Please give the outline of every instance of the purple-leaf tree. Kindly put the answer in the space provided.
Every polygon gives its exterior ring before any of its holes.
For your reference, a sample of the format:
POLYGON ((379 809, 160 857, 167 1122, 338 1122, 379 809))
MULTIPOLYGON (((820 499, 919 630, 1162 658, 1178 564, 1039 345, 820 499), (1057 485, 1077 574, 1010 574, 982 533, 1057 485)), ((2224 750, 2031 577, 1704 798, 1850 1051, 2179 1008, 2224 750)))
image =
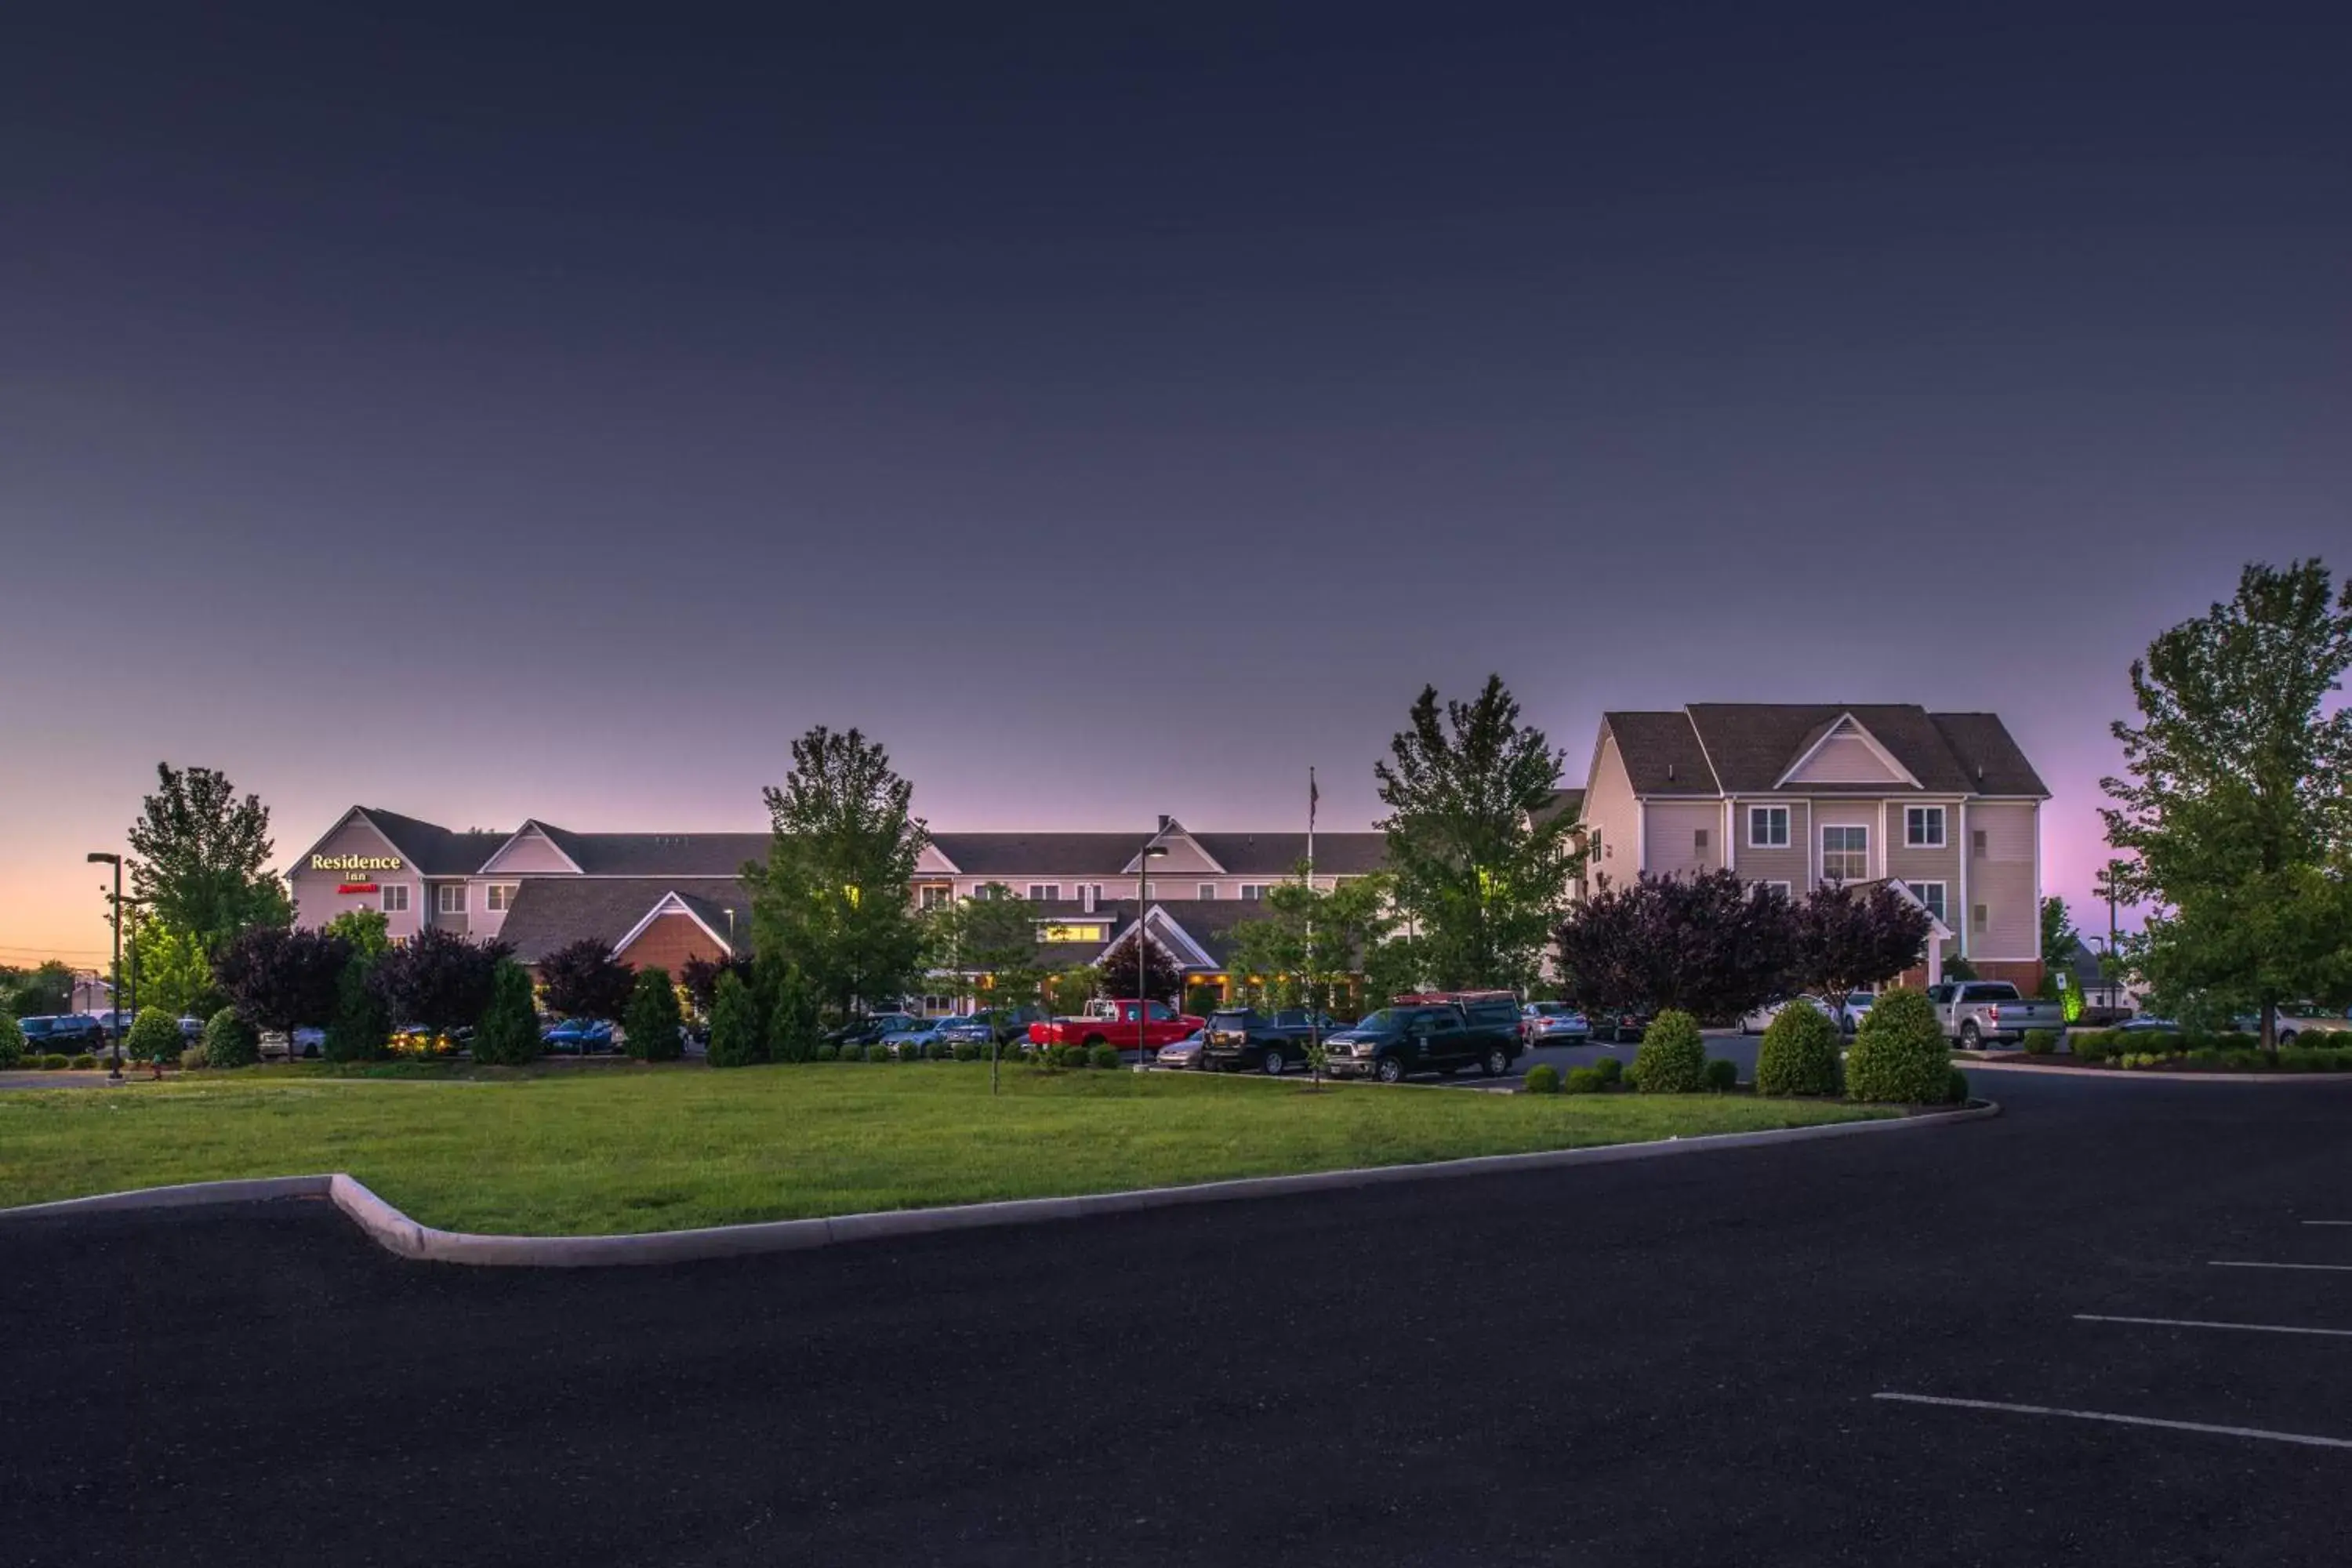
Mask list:
POLYGON ((1116 999, 1167 1000, 1176 994, 1181 979, 1172 960, 1157 940, 1143 936, 1139 926, 1131 929, 1106 955, 1101 964, 1101 986, 1105 995, 1116 999), (1139 973, 1139 945, 1142 953, 1139 973))
POLYGON ((1703 1019, 1731 1017, 1754 1007, 1783 988, 1794 956, 1794 929, 1790 902, 1776 888, 1746 886, 1733 872, 1721 871, 1693 877, 1643 876, 1632 884, 1606 886, 1574 910, 1557 933, 1556 954, 1570 992, 1588 1006, 1610 1009, 1683 1009, 1703 1019))
POLYGON ((635 972, 614 958, 608 944, 600 937, 584 937, 547 953, 539 965, 539 976, 548 1009, 562 1016, 617 1022, 628 1004, 635 984, 635 972))
POLYGON ((1791 974, 1800 984, 1834 999, 1893 978, 1922 962, 1933 923, 1925 910, 1885 882, 1855 886, 1824 885, 1795 907, 1795 960, 1791 974))
POLYGON ((427 929, 389 952, 376 962, 372 975, 398 1026, 419 1026, 437 1035, 475 1026, 492 1000, 497 963, 512 952, 510 945, 498 942, 478 943, 462 935, 442 929, 427 929))
MULTIPOLYGON (((686 990, 698 1014, 707 1018, 712 1015, 719 981, 726 973, 733 973, 741 983, 759 991, 754 983, 753 961, 749 953, 739 953, 722 958, 690 957, 681 966, 677 983, 686 990)), ((625 1006, 626 989, 621 994, 625 1006)))
POLYGON ((259 926, 246 929, 228 941, 212 963, 213 978, 246 1017, 261 1028, 290 1034, 296 1028, 325 1026, 338 1009, 340 977, 354 953, 352 945, 341 937, 320 931, 259 926))

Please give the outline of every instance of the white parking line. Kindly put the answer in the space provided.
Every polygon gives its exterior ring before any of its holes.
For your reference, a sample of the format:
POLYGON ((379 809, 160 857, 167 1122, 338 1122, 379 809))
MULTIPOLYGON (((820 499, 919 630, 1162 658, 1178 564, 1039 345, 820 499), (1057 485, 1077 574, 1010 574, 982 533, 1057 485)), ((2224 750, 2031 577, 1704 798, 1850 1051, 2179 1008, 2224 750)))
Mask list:
POLYGON ((2075 1321, 2137 1325, 2231 1330, 2310 1336, 2352 1338, 2352 1330, 2333 1329, 2079 1313, 2074 1315, 2075 1321))
POLYGON ((2063 1408, 1887 1392, 1874 1394, 1875 1400, 2002 1413, 2037 1415, 2233 1436, 2326 1448, 2352 1449, 2351 1439, 2063 1408))
POLYGON ((2284 1262, 2224 1260, 2209 1260, 2209 1266, 2228 1268, 2312 1271, 2352 1272, 2352 1265, 2316 1264, 2284 1262))

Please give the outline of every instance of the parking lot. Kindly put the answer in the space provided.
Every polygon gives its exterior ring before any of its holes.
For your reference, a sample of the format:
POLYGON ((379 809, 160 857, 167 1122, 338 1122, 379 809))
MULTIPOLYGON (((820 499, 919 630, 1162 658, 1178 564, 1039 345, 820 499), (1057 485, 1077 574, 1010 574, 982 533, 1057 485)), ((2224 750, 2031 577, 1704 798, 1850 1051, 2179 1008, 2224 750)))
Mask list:
POLYGON ((1932 1131, 1149 1213, 666 1268, 514 1273, 405 1265, 314 1204, 22 1225, 0 1231, 0 1317, 72 1331, 0 1337, 0 1443, 16 1458, 0 1509, 11 1563, 2342 1563, 2352 1518, 2352 1090, 1983 1076, 2005 1116, 1932 1131))

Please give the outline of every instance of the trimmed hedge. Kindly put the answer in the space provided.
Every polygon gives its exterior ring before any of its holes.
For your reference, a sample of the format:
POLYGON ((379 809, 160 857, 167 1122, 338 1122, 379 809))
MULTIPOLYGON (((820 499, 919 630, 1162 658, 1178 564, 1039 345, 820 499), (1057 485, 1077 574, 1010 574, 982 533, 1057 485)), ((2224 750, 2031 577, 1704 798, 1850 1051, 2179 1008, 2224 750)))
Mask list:
POLYGON ((144 1062, 161 1062, 175 1059, 183 1045, 175 1016, 163 1008, 149 1007, 140 1009, 124 1038, 123 1047, 126 1058, 144 1062))
POLYGON ((1705 1063, 1704 1077, 1706 1087, 1711 1091, 1718 1094, 1730 1092, 1736 1089, 1738 1081, 1737 1063, 1727 1058, 1713 1058, 1705 1063))
POLYGON ((66 1060, 65 1065, 68 1070, 89 1070, 96 1068, 99 1064, 98 1058, 89 1053, 82 1053, 76 1055, 66 1060))
POLYGON ((490 999, 476 1027, 469 1052, 477 1064, 520 1066, 538 1058, 542 1044, 538 1020, 532 983, 527 971, 510 958, 499 958, 492 973, 490 999))
POLYGON ((1118 1048, 1107 1044, 1093 1047, 1085 1052, 1085 1065, 1100 1069, 1117 1069, 1122 1065, 1118 1048))
POLYGON ((1596 1073, 1602 1087, 1613 1086, 1622 1081, 1624 1075, 1624 1064, 1613 1057, 1603 1057, 1585 1069, 1596 1073))
POLYGON ((1687 1012, 1671 1009, 1658 1015, 1646 1030, 1628 1076, 1637 1090, 1643 1093, 1692 1093, 1706 1088, 1706 1055, 1696 1020, 1687 1012))
MULTIPOLYGON (((758 1003, 740 974, 731 969, 721 972, 714 985, 710 1013, 710 1026, 707 1055, 709 1065, 715 1068, 743 1067, 759 1061, 763 1053, 758 1003)), ((799 1037, 796 1034, 778 1043, 788 1045, 796 1044, 799 1037)))
POLYGON ((1921 991, 1899 986, 1879 997, 1858 1027, 1845 1063, 1846 1093, 1853 1100, 1888 1103, 1935 1104, 1946 1102, 1951 1086, 1951 1056, 1931 1003, 1921 991))
POLYGON ((887 1045, 877 1042, 865 1047, 862 1053, 862 1060, 870 1063, 885 1063, 891 1059, 890 1050, 887 1045))
POLYGON ((233 1006, 221 1008, 207 1022, 203 1039, 205 1065, 215 1068, 233 1068, 256 1065, 260 1059, 258 1030, 233 1006))
POLYGON ((835 1043, 826 1042, 817 1046, 814 1055, 814 1059, 819 1062, 835 1062, 841 1058, 841 1049, 835 1043))
POLYGON ((1948 1069, 1946 1102, 1956 1105, 1965 1104, 1969 1099, 1969 1085, 1965 1071, 1956 1066, 1948 1069))
POLYGON ((65 1070, 71 1065, 69 1058, 64 1055, 51 1053, 39 1058, 39 1067, 45 1070, 65 1070))
POLYGON ((2053 1054, 2058 1038, 2053 1031, 2040 1029, 2026 1031, 2023 1041, 2023 1048, 2027 1054, 2037 1056, 2053 1054))
POLYGON ((1833 1096, 1843 1090, 1840 1052, 1843 1042, 1838 1026, 1818 1008, 1798 1001, 1781 1007, 1765 1030, 1759 1050, 1755 1079, 1757 1093, 1765 1096, 1833 1096))
POLYGON ((648 1062, 678 1060, 683 1055, 682 1016, 671 977, 664 967, 651 966, 639 971, 622 1021, 626 1052, 630 1057, 648 1062))
POLYGON ((1597 1093, 1605 1090, 1608 1081, 1593 1066, 1571 1068, 1566 1075, 1562 1084, 1563 1091, 1570 1094, 1597 1093))
POLYGON ((1534 1094, 1558 1094, 1561 1087, 1560 1075, 1555 1068, 1547 1064, 1539 1064, 1530 1068, 1525 1076, 1524 1092, 1534 1094))

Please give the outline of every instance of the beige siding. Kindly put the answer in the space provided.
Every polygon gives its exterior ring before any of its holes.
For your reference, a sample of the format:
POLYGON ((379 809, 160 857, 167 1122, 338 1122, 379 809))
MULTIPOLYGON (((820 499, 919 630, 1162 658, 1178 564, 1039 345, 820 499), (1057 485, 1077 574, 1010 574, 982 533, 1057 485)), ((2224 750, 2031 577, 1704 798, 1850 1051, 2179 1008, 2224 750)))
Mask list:
POLYGON ((1810 803, 1803 801, 1758 801, 1734 800, 1733 830, 1737 837, 1732 863, 1742 880, 1787 882, 1792 897, 1802 898, 1811 886, 1811 858, 1808 847, 1811 834, 1810 803), (1790 842, 1785 848, 1752 847, 1748 841, 1748 809, 1750 805, 1788 806, 1790 825, 1790 842))
POLYGON ((1969 903, 1985 907, 1988 918, 1984 927, 1969 929, 1968 951, 1972 959, 2030 960, 2035 956, 2038 921, 2035 856, 2038 816, 2035 802, 1979 801, 1970 804, 1968 815, 1970 832, 1985 835, 1985 853, 1980 857, 1969 847, 1969 903))
POLYGON ((1957 802, 1937 803, 1895 799, 1884 804, 1885 873, 1914 885, 1923 882, 1942 882, 1946 889, 1946 921, 1956 931, 1960 930, 1963 912, 1959 910, 1962 853, 1960 846, 1960 810, 1957 802), (1911 847, 1906 842, 1906 809, 1920 805, 1943 805, 1946 843, 1942 847, 1911 847))
POLYGON ((509 842, 484 868, 484 871, 503 874, 576 874, 576 869, 556 846, 542 835, 533 832, 509 842))
POLYGON ((1879 876, 1885 840, 1879 823, 1881 809, 1878 800, 1832 799, 1811 802, 1812 829, 1806 843, 1813 875, 1818 878, 1822 872, 1821 829, 1830 826, 1861 826, 1867 830, 1869 856, 1864 879, 1879 876))
POLYGON ((424 913, 425 921, 435 928, 461 934, 471 934, 471 918, 478 912, 478 892, 462 881, 436 881, 425 889, 425 901, 430 906, 424 913), (443 913, 439 908, 439 889, 444 886, 454 886, 465 889, 465 908, 461 912, 443 913))
POLYGON ((1586 885, 1591 889, 1604 875, 1613 886, 1634 881, 1641 868, 1639 823, 1642 813, 1612 735, 1604 738, 1595 760, 1582 809, 1582 819, 1589 830, 1598 830, 1601 839, 1601 858, 1587 862, 1586 885))
POLYGON ((1890 770, 1862 735, 1843 731, 1827 739, 1801 769, 1790 775, 1787 784, 1791 788, 1808 784, 1845 784, 1905 785, 1907 782, 1890 770))
POLYGON ((414 935, 425 910, 426 894, 424 883, 404 856, 365 820, 354 817, 302 858, 288 877, 296 908, 296 924, 305 928, 320 928, 341 913, 383 908, 382 893, 339 894, 336 888, 352 881, 375 881, 380 887, 404 886, 409 889, 409 910, 387 914, 388 933, 397 941, 414 935), (403 860, 402 869, 353 875, 310 869, 310 855, 395 857, 403 860))
POLYGON ((1657 875, 1696 875, 1717 869, 1722 866, 1722 806, 1719 798, 1698 801, 1648 801, 1643 813, 1643 869, 1657 875), (1699 834, 1705 834, 1706 847, 1698 847, 1699 834))
POLYGON ((521 879, 512 877, 488 877, 472 879, 468 889, 469 932, 478 940, 487 941, 495 938, 502 928, 508 910, 490 909, 489 890, 492 886, 502 886, 519 890, 521 879))

